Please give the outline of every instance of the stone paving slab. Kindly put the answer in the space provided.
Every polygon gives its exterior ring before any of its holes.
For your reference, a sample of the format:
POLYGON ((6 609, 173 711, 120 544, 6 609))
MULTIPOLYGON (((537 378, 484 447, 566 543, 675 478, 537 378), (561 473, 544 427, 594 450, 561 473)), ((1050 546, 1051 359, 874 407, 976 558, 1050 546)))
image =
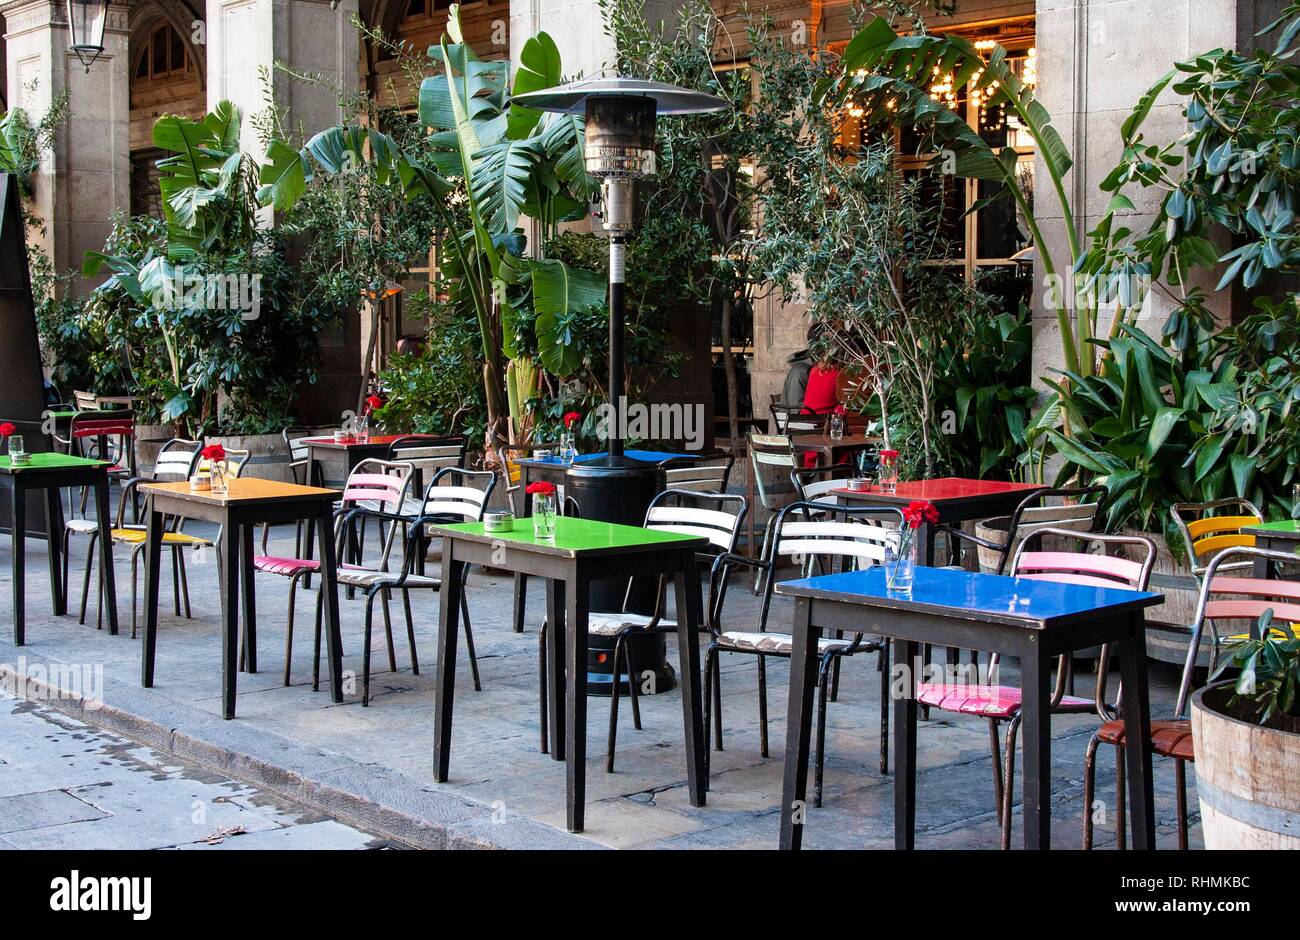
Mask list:
MULTIPOLYGON (((788 689, 786 660, 770 660, 768 671, 770 757, 760 756, 756 659, 742 654, 722 659, 724 751, 711 754, 713 778, 708 807, 694 808, 686 800, 679 692, 642 699, 643 730, 634 730, 627 701, 622 704, 615 774, 603 772, 608 699, 589 699, 587 831, 580 836, 564 832, 564 767, 538 750, 537 631, 542 615, 542 590, 530 590, 525 634, 511 631, 512 580, 474 569, 467 585, 484 691, 474 692, 464 650, 460 643, 450 780, 439 786, 431 778, 437 594, 412 593, 419 675, 412 673, 400 601, 393 604, 397 672, 390 672, 381 618, 376 617, 370 707, 360 706, 362 603, 341 598, 345 670, 352 671, 342 705, 311 689, 314 591, 299 591, 289 686, 283 684, 287 579, 258 575, 258 674, 240 674, 236 721, 220 720, 219 598, 214 569, 191 565, 189 580, 194 619, 177 618, 170 605, 170 572, 164 573, 155 689, 139 688, 139 641, 94 630, 93 598, 88 624, 50 616, 42 542, 28 544, 28 647, 14 649, 0 629, 0 664, 103 666, 105 702, 95 709, 69 698, 52 705, 154 748, 270 790, 392 839, 427 847, 664 847, 775 848, 788 689)), ((811 810, 804 843, 812 849, 892 846, 892 780, 879 774, 879 675, 873 653, 844 662, 839 699, 829 706, 824 808, 811 810)), ((997 832, 987 725, 980 719, 938 713, 918 731, 918 846, 996 848, 997 832)), ((1096 718, 1058 715, 1053 724, 1053 842, 1069 848, 1080 845, 1083 753, 1096 718)), ((1098 845, 1113 843, 1113 752, 1101 748, 1097 798, 1108 819, 1098 827, 1098 845)), ((726 625, 751 628, 758 622, 758 599, 738 585, 727 598, 726 625)), ((1173 826, 1173 768, 1157 757, 1155 771, 1158 822, 1173 826)), ((1177 671, 1156 664, 1152 673, 1153 716, 1171 712, 1177 671)), ((129 626, 129 568, 119 558, 120 614, 129 626)), ((76 546, 72 560, 72 611, 78 603, 84 547, 76 546)), ((0 562, 0 625, 9 618, 8 565, 0 562)), ((1193 777, 1189 782, 1193 847, 1201 844, 1193 777)), ((780 597, 773 602, 773 626, 789 621, 792 605, 780 597)), ((272 554, 292 554, 292 529, 271 540, 272 554)), ((1014 684, 1017 671, 1005 663, 1003 681, 1014 684)))

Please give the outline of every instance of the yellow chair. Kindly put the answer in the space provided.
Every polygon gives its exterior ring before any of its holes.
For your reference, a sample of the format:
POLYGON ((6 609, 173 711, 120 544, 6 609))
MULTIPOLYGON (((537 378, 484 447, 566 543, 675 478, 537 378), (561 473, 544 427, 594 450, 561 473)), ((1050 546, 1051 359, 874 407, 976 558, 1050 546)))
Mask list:
MULTIPOLYGON (((1200 578, 1205 574, 1210 559, 1224 548, 1255 547, 1255 536, 1243 534, 1242 529, 1262 524, 1264 520, 1258 508, 1248 500, 1237 496, 1204 502, 1174 504, 1170 510, 1172 518, 1183 537, 1189 564, 1194 575, 1200 578)), ((1227 566, 1233 568, 1249 566, 1252 562, 1246 561, 1227 566)))

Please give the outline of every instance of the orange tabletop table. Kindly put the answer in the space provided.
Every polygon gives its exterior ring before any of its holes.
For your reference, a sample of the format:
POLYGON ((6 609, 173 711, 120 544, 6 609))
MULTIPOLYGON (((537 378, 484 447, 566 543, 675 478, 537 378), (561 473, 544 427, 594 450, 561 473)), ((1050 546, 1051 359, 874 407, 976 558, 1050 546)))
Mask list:
POLYGON ((333 702, 342 703, 341 656, 332 509, 338 494, 335 490, 254 478, 230 479, 226 494, 191 490, 189 482, 143 484, 138 488, 146 498, 146 552, 144 639, 142 646, 142 686, 153 687, 158 620, 157 608, 164 515, 215 522, 222 527, 217 541, 221 566, 223 717, 230 720, 235 714, 236 676, 239 666, 238 633, 241 590, 245 639, 245 664, 248 672, 256 673, 256 613, 253 556, 253 533, 256 525, 293 523, 303 519, 312 523, 319 539, 324 613, 333 702))

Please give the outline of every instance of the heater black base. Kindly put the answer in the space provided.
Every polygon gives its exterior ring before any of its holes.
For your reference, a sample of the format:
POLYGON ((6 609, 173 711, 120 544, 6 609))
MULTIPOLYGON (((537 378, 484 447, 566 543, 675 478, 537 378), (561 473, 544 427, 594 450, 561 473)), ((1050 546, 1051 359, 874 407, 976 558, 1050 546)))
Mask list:
MULTIPOLYGON (((665 693, 677 687, 676 669, 667 660, 666 634, 641 634, 630 637, 625 643, 631 643, 632 662, 638 674, 638 688, 641 695, 665 693)), ((605 636, 591 636, 588 643, 588 664, 587 687, 589 695, 609 696, 612 692, 613 678, 614 638, 605 636)), ((620 695, 630 694, 627 674, 621 671, 618 678, 620 695)))

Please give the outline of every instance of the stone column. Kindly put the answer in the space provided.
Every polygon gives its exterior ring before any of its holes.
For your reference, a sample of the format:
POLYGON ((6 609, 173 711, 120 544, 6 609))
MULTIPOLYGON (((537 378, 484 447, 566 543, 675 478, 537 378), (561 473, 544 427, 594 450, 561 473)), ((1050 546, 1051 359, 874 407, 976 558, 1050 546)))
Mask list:
POLYGON ((221 100, 230 100, 240 108, 243 116, 242 147, 260 160, 264 150, 251 123, 254 116, 267 108, 263 75, 269 77, 277 105, 287 110, 291 128, 301 127, 308 136, 340 122, 345 117, 338 104, 340 88, 349 95, 359 88, 360 60, 360 37, 351 20, 358 10, 358 0, 207 0, 208 70, 208 110, 221 100), (273 69, 276 62, 288 63, 297 73, 317 76, 322 81, 309 85, 273 69))
POLYGON ((33 125, 41 120, 59 93, 68 92, 71 118, 59 129, 51 152, 44 154, 31 182, 33 190, 27 206, 46 223, 44 235, 37 240, 59 270, 80 269, 84 251, 103 248, 113 210, 129 210, 129 80, 127 6, 110 4, 104 38, 105 50, 87 71, 70 48, 71 38, 66 19, 66 5, 56 0, 15 0, 0 4, 5 20, 7 99, 13 107, 22 108, 33 125))

